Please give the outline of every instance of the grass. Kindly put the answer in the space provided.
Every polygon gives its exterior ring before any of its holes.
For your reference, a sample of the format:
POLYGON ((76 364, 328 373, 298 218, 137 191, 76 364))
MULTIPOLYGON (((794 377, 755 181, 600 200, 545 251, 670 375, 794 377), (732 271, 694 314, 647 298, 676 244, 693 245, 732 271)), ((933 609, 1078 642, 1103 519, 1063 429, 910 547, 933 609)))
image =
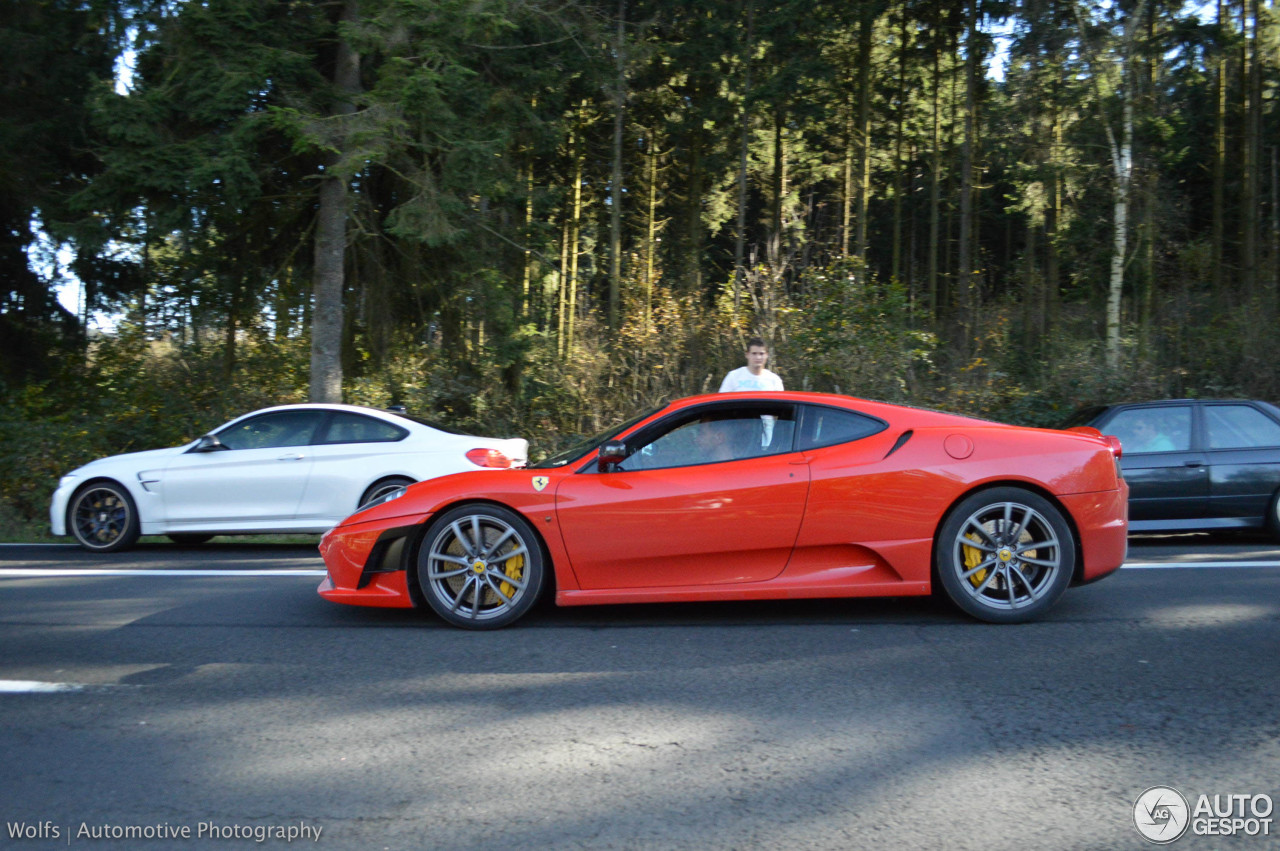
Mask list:
POLYGON ((70 539, 59 539, 51 535, 47 518, 31 520, 20 516, 4 503, 0 501, 0 543, 53 543, 70 539))

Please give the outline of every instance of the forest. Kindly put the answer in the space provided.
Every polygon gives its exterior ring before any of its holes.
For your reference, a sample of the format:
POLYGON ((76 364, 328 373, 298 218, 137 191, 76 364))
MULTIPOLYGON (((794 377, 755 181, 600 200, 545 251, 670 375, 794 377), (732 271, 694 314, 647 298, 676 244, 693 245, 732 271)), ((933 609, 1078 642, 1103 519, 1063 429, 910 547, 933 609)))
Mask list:
POLYGON ((529 438, 535 458, 665 399, 715 390, 751 335, 762 335, 788 388, 836 392, 1051 427, 1083 403, 1180 396, 1280 397, 1275 337, 1280 306, 1280 12, 1270 0, 477 0, 0 0, 0 502, 0 535, 41 524, 59 475, 97 456, 182 443, 255 406, 308 400, 408 406, 409 412, 478 433, 529 438))

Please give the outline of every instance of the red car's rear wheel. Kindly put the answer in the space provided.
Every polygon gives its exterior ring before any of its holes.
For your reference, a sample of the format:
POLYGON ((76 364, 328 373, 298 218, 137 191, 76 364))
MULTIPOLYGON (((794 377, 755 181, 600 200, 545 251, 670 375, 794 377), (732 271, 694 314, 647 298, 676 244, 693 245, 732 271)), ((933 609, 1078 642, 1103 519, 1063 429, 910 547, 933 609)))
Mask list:
POLYGON ((979 619, 997 623, 1014 623, 1032 620, 1053 605, 1067 587, 1074 569, 1075 547, 1072 532, 1061 511, 1042 496, 1019 488, 1005 487, 978 492, 961 502, 948 516, 939 535, 936 557, 938 578, 951 600, 961 609, 979 619))

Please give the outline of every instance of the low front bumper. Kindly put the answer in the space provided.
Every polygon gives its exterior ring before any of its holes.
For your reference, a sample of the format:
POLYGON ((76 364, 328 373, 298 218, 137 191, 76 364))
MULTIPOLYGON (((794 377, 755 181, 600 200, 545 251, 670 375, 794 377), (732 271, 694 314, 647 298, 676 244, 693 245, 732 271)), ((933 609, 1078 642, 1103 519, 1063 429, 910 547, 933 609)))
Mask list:
POLYGON ((70 485, 60 485, 52 495, 50 505, 50 524, 52 536, 64 536, 68 534, 66 524, 67 510, 70 499, 75 489, 75 484, 70 485))
POLYGON ((325 599, 344 604, 377 607, 414 608, 414 603, 408 585, 408 573, 417 538, 423 527, 420 523, 405 523, 408 518, 399 517, 336 528, 325 534, 319 546, 328 574, 316 590, 325 599))

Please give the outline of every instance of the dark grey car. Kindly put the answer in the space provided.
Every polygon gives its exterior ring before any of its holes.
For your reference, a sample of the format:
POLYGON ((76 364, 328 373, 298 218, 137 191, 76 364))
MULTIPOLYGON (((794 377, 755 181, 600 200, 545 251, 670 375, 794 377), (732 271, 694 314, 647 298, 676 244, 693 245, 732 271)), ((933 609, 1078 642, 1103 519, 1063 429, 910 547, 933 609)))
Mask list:
POLYGON ((1090 407, 1076 412, 1063 427, 1087 425, 1120 439, 1123 451, 1121 465, 1130 488, 1130 530, 1135 532, 1264 528, 1280 536, 1280 408, 1267 402, 1246 400, 1190 400, 1184 399, 1090 407))

